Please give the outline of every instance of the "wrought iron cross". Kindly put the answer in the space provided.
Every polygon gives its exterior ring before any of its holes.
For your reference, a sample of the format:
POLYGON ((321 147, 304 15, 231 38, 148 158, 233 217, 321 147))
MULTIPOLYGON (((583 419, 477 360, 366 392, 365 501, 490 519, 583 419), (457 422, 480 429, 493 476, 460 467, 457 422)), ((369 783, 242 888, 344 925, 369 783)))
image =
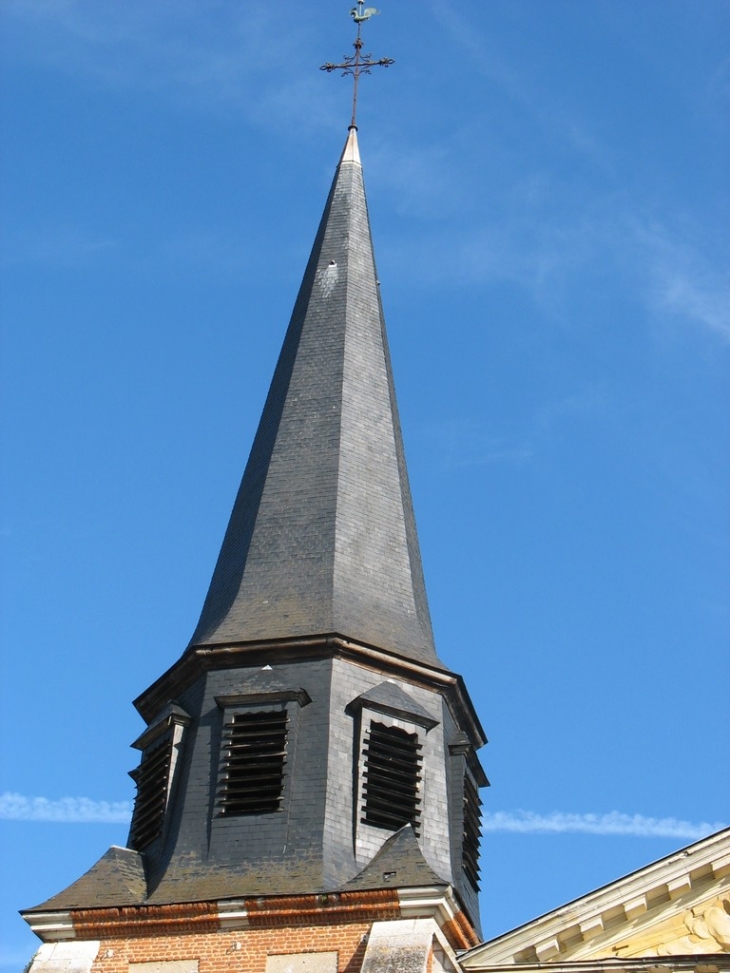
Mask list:
POLYGON ((320 69, 329 73, 336 70, 342 70, 342 76, 353 76, 353 94, 351 128, 356 128, 356 116, 359 79, 362 74, 370 74, 372 66, 380 66, 387 67, 395 63, 392 58, 381 58, 373 61, 371 53, 362 54, 363 43, 361 33, 362 24, 372 16, 380 12, 373 7, 364 8, 365 0, 357 0, 357 7, 352 8, 350 12, 357 26, 357 36, 353 46, 355 51, 354 55, 344 55, 342 63, 337 64, 328 62, 322 65, 320 69))

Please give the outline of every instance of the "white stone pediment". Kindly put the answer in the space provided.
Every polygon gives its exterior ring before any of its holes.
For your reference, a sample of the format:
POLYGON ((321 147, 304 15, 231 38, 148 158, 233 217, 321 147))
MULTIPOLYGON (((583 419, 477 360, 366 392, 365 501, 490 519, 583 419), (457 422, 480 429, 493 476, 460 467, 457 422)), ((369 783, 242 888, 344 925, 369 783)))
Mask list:
POLYGON ((496 967, 522 966, 661 957, 730 954, 730 829, 726 829, 476 948, 461 958, 463 970, 492 970, 496 967))
POLYGON ((691 892, 676 900, 653 907, 641 918, 606 931, 594 941, 587 942, 570 953, 570 959, 617 957, 621 958, 654 957, 730 953, 730 876, 720 883, 719 894, 713 894, 719 889, 712 889, 709 896, 692 896, 691 892))

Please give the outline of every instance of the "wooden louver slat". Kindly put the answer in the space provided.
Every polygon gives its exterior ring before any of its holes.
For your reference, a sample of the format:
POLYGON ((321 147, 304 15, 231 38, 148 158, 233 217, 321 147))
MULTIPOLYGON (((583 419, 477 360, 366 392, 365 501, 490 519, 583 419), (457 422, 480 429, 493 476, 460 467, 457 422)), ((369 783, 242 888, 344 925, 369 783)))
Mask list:
POLYGON ((364 801, 362 822, 389 830, 396 830, 409 822, 417 830, 420 812, 419 786, 421 779, 422 748, 417 736, 399 728, 372 721, 365 739, 363 751, 364 759, 364 801))
POLYGON ((280 809, 283 791, 284 767, 286 759, 287 714, 284 710, 276 712, 236 714, 224 728, 222 751, 221 784, 218 793, 220 813, 227 816, 269 813, 280 809))
POLYGON ((468 773, 464 780, 463 815, 462 861, 464 871, 475 890, 479 891, 479 877, 480 873, 479 860, 479 845, 481 833, 481 813, 480 808, 482 803, 477 787, 468 773))
POLYGON ((153 749, 144 753, 139 767, 133 774, 137 787, 130 838, 131 846, 137 850, 143 849, 161 834, 167 802, 167 797, 172 750, 172 738, 168 735, 153 749))

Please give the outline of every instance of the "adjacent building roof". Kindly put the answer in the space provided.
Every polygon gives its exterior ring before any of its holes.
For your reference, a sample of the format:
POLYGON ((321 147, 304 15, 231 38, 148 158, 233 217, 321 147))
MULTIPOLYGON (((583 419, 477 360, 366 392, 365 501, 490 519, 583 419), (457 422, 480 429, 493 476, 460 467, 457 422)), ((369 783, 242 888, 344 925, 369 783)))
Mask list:
POLYGON ((573 970, 612 970, 622 965, 629 970, 642 969, 643 962, 665 971, 683 968, 677 958, 708 957, 707 972, 730 967, 730 831, 725 829, 479 946, 461 957, 462 969, 492 973, 503 968, 573 970))
POLYGON ((396 404, 356 134, 352 128, 336 173, 197 628, 189 648, 334 633, 428 664, 441 666, 435 651, 396 404))

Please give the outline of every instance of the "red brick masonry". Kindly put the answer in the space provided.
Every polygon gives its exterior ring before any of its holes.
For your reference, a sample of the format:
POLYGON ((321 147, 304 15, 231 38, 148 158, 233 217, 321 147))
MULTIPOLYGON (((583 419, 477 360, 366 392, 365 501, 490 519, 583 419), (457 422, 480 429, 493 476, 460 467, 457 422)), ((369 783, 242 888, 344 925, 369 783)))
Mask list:
MULTIPOLYGON (((200 973, 264 973, 267 955, 312 952, 338 952, 338 973, 360 973, 369 930, 373 922, 402 918, 396 889, 322 895, 260 897, 242 900, 241 906, 247 917, 240 920, 241 929, 220 928, 227 916, 221 915, 217 901, 174 905, 127 907, 72 911, 71 915, 77 939, 102 941, 92 973, 128 973, 128 964, 159 961, 198 960, 200 973)), ((443 932, 454 949, 466 949, 478 941, 473 929, 463 913, 443 925, 443 932)))

